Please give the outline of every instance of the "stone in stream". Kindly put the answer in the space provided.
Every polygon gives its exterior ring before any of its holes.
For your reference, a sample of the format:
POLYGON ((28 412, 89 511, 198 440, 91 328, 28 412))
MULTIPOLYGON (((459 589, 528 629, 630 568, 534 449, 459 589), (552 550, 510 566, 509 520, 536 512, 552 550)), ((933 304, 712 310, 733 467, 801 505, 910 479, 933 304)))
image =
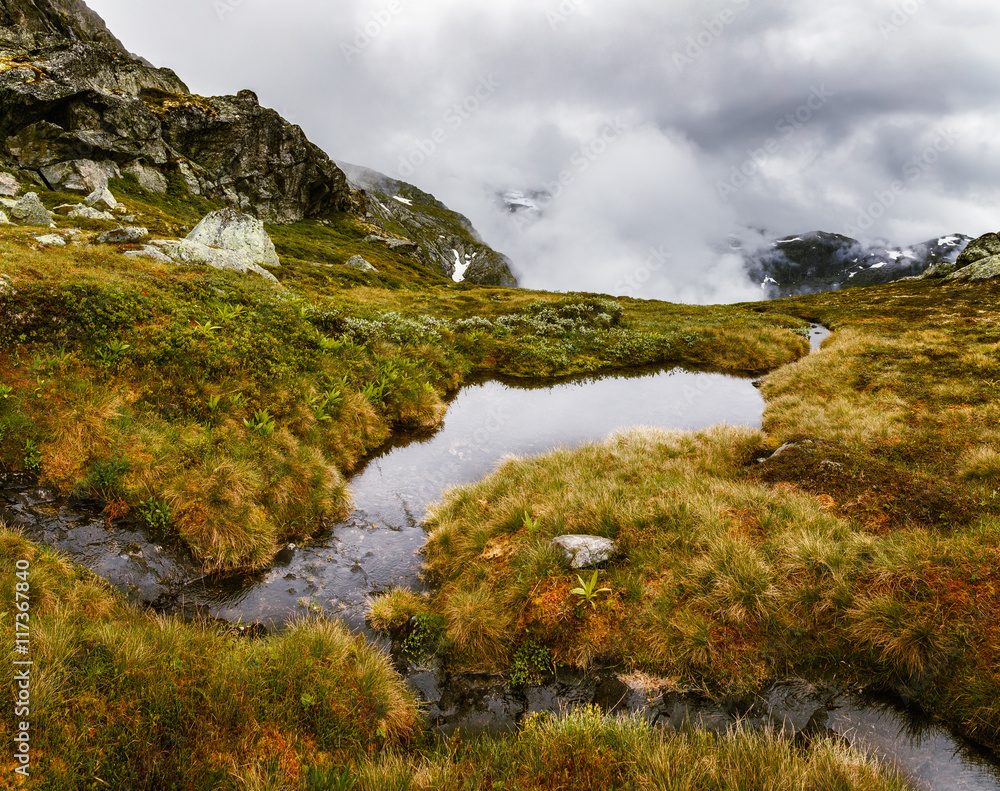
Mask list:
POLYGON ((617 552, 617 547, 614 541, 606 538, 588 535, 565 535, 554 538, 550 544, 561 548, 572 569, 582 569, 605 562, 614 556, 617 552))

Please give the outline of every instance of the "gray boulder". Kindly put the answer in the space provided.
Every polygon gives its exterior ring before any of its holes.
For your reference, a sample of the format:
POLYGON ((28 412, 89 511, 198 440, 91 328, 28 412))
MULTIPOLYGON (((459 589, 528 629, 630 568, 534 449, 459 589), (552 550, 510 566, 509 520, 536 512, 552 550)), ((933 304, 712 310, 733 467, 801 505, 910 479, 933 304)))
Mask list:
POLYGON ((71 208, 67 215, 70 219, 93 219, 97 220, 110 221, 115 220, 112 214, 84 205, 79 205, 71 208))
POLYGON ((11 224, 11 222, 6 213, 0 210, 0 225, 11 224))
POLYGON ((107 187, 106 182, 103 186, 99 186, 86 197, 85 203, 92 208, 113 210, 118 206, 118 202, 107 187))
POLYGON ((147 258, 162 263, 174 263, 174 260, 168 256, 153 244, 144 244, 140 249, 125 251, 122 255, 132 258, 147 258))
POLYGON ((52 214, 43 205, 35 192, 29 192, 18 201, 11 210, 11 217, 16 223, 27 225, 38 225, 49 226, 52 222, 52 214))
POLYGON ((167 192, 168 186, 167 178, 162 172, 140 160, 136 160, 122 168, 122 173, 131 175, 135 177, 140 187, 148 192, 163 194, 167 192))
POLYGON ((257 265, 275 267, 281 266, 274 245, 260 220, 231 208, 226 208, 208 213, 186 237, 188 241, 195 242, 240 254, 257 265))
POLYGON ((354 255, 347 260, 344 265, 363 272, 373 273, 377 273, 377 269, 360 255, 354 255))
POLYGON ((61 236, 57 234, 48 234, 46 235, 41 235, 33 237, 37 242, 43 246, 66 246, 66 240, 61 236))
POLYGON ((148 235, 148 229, 141 227, 120 227, 116 229, 104 232, 95 237, 93 241, 96 244, 136 244, 145 239, 148 235))
POLYGON ((580 569, 600 564, 612 558, 617 552, 617 547, 614 541, 606 538, 588 535, 565 535, 553 538, 551 545, 559 547, 562 551, 571 568, 580 569))
POLYGON ((150 244, 175 263, 187 265, 208 266, 218 269, 257 274, 275 285, 279 285, 278 280, 269 272, 259 266, 245 255, 232 251, 206 245, 196 241, 186 240, 152 240, 150 244))
POLYGON ((0 196, 5 197, 12 198, 16 196, 20 190, 20 185, 16 178, 7 173, 0 173, 0 196))
POLYGON ((53 189, 79 192, 89 194, 100 188, 107 186, 108 179, 112 177, 120 177, 120 173, 113 163, 100 164, 88 159, 78 159, 42 167, 40 171, 45 180, 53 189))

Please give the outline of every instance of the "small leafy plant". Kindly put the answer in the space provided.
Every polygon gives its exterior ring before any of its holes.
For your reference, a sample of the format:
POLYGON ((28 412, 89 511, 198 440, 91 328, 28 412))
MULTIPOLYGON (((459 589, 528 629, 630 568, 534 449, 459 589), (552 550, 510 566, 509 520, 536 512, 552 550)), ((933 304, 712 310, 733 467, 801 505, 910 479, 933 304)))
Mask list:
POLYGON ((172 512, 170 506, 165 502, 154 497, 150 497, 139 505, 139 512, 148 526, 154 531, 165 532, 171 523, 172 519, 172 512))
POLYGON ((273 418, 267 409, 255 411, 253 419, 244 419, 244 424, 252 431, 263 437, 270 437, 274 432, 276 427, 273 418))
POLYGON ((25 469, 32 472, 38 472, 41 467, 41 456, 35 442, 29 439, 25 443, 23 460, 25 469))
POLYGON ((596 609, 596 603, 595 598, 598 594, 606 592, 611 593, 611 588, 596 588, 599 573, 596 569, 587 583, 578 574, 577 578, 580 584, 578 588, 573 588, 570 593, 578 596, 583 602, 590 603, 592 607, 596 609))

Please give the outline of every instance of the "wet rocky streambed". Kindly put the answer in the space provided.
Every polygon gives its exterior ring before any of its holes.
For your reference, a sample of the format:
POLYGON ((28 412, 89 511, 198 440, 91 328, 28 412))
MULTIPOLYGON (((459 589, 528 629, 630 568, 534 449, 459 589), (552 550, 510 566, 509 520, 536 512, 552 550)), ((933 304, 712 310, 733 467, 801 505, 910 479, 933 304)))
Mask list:
MULTIPOLYGON (((529 385, 490 381, 465 386, 451 402, 444 423, 436 429, 400 437, 377 453, 349 480, 355 507, 349 518, 301 546, 289 545, 264 572, 226 577, 204 577, 181 547, 150 537, 141 525, 124 519, 108 524, 100 504, 57 495, 23 473, 0 474, 0 516, 33 540, 59 550, 112 583, 131 598, 168 612, 199 613, 235 622, 275 628, 306 612, 327 612, 374 639, 364 622, 365 598, 395 584, 420 588, 418 551, 426 540, 421 524, 427 509, 447 487, 474 481, 489 473, 506 454, 528 455, 602 439, 614 431, 636 425, 695 430, 723 422, 760 427, 764 401, 751 380, 714 373, 673 370, 650 370, 529 385)), ((425 701, 429 720, 441 730, 509 731, 528 712, 556 710, 579 703, 594 703, 609 711, 632 711, 670 728, 698 725, 722 731, 738 721, 781 728, 806 736, 829 730, 897 762, 920 787, 940 789, 1000 789, 1000 763, 899 706, 792 680, 775 685, 752 700, 714 702, 690 693, 649 689, 641 678, 621 677, 612 670, 577 673, 563 670, 546 686, 510 689, 490 677, 448 677, 435 667, 407 667, 408 680, 425 701)), ((809 338, 815 350, 829 332, 815 325, 809 338)))

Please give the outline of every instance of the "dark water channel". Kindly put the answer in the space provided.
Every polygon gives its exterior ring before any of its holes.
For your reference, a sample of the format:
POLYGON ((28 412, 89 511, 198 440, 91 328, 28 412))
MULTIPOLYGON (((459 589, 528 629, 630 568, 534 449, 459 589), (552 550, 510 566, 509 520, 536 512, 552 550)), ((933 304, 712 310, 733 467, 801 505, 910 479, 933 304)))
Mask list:
MULTIPOLYGON (((418 551, 426 540, 421 524, 427 509, 448 487, 474 481, 489 473, 507 454, 528 455, 603 439, 612 432, 637 425, 694 430, 721 423, 760 427, 764 403, 752 380, 672 368, 530 385, 490 381, 465 386, 451 402, 444 422, 438 429, 399 438, 374 456, 349 480, 355 507, 349 518, 311 541, 285 548, 266 571, 227 578, 204 578, 181 547, 150 539, 141 527, 122 519, 108 526, 97 504, 61 497, 24 474, 0 474, 0 516, 34 540, 56 548, 108 580, 133 598, 169 611, 200 612, 235 622, 259 623, 278 628, 290 619, 315 610, 338 616, 356 630, 369 633, 364 623, 365 598, 393 585, 420 586, 418 551)), ((591 675, 565 673, 545 687, 511 691, 493 679, 447 678, 433 668, 410 668, 409 680, 425 699, 430 714, 444 730, 460 727, 501 730, 514 726, 525 713, 583 702, 636 712, 670 728, 690 722, 721 730, 740 720, 796 730, 827 729, 899 763, 920 788, 1000 790, 1000 767, 989 757, 900 708, 793 684, 777 686, 738 712, 679 693, 650 694, 632 689, 610 670, 591 675)), ((814 351, 830 332, 814 324, 809 338, 814 351)))

